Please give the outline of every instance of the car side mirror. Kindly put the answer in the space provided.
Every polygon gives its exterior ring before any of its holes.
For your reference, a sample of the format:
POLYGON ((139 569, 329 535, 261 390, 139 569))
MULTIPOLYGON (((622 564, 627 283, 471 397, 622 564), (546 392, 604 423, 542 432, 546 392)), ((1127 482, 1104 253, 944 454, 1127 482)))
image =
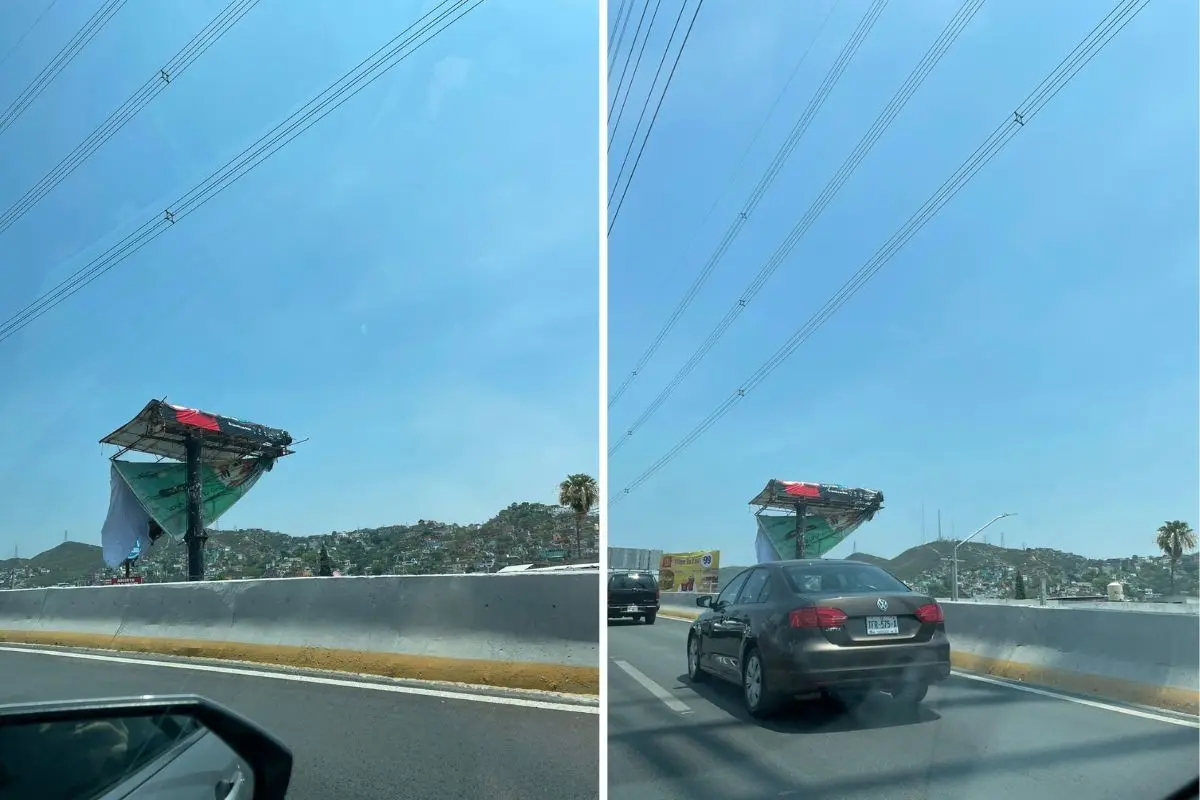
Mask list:
POLYGON ((294 759, 288 748, 258 726, 227 709, 198 696, 149 696, 132 698, 0 705, 0 797, 13 798, 124 796, 135 789, 146 791, 196 791, 196 796, 245 797, 249 800, 285 800, 294 759))
POLYGON ((711 608, 713 605, 713 597, 710 595, 703 595, 695 598, 695 603, 698 607, 707 608, 711 608))

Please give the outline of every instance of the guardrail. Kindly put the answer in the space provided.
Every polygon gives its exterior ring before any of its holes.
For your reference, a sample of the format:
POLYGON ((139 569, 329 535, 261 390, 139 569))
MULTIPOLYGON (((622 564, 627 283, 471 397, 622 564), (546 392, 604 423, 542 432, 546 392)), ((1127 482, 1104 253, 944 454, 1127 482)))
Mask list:
MULTIPOLYGON (((1200 628, 1194 615, 1183 613, 1160 613, 1123 609, 1119 610, 1046 605, 938 601, 943 605, 955 669, 1039 685, 1065 692, 1195 714, 1200 713, 1200 628)), ((661 597, 661 614, 692 618, 699 614, 694 593, 664 592, 661 597)))
POLYGON ((0 641, 229 659, 399 677, 591 694, 599 694, 599 600, 596 572, 529 572, 500 575, 330 577, 38 589, 0 591, 0 641))

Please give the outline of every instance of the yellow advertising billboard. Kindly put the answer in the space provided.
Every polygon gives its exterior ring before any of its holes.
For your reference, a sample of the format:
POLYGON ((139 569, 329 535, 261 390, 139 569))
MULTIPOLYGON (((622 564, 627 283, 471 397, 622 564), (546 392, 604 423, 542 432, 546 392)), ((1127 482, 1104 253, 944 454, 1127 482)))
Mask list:
POLYGON ((719 551, 698 551, 687 553, 665 553, 661 556, 659 574, 660 589, 664 592, 695 592, 703 594, 715 594, 718 590, 719 551))

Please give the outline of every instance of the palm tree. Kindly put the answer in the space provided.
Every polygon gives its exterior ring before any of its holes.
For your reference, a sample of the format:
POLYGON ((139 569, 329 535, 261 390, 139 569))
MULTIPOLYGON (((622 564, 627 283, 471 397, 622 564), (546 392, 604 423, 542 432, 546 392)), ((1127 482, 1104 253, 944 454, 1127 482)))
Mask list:
POLYGON ((591 510, 596 506, 599 501, 598 483, 596 479, 586 474, 570 474, 559 484, 559 504, 572 510, 575 516, 575 529, 576 551, 577 558, 582 556, 581 536, 582 526, 591 510))
POLYGON ((1170 560, 1170 588, 1171 594, 1175 593, 1175 572, 1177 563, 1184 553, 1195 549, 1197 543, 1195 533, 1185 521, 1166 521, 1157 531, 1156 544, 1170 560))

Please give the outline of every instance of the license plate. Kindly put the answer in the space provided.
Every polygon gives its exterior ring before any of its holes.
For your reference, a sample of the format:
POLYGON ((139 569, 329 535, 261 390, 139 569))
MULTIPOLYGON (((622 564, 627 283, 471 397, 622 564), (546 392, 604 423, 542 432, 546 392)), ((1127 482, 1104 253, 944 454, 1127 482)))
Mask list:
POLYGON ((868 635, 894 635, 899 633, 898 620, 896 616, 866 617, 866 631, 868 635))
POLYGON ((629 605, 626 607, 626 611, 632 613, 637 613, 639 609, 637 605, 629 605))

